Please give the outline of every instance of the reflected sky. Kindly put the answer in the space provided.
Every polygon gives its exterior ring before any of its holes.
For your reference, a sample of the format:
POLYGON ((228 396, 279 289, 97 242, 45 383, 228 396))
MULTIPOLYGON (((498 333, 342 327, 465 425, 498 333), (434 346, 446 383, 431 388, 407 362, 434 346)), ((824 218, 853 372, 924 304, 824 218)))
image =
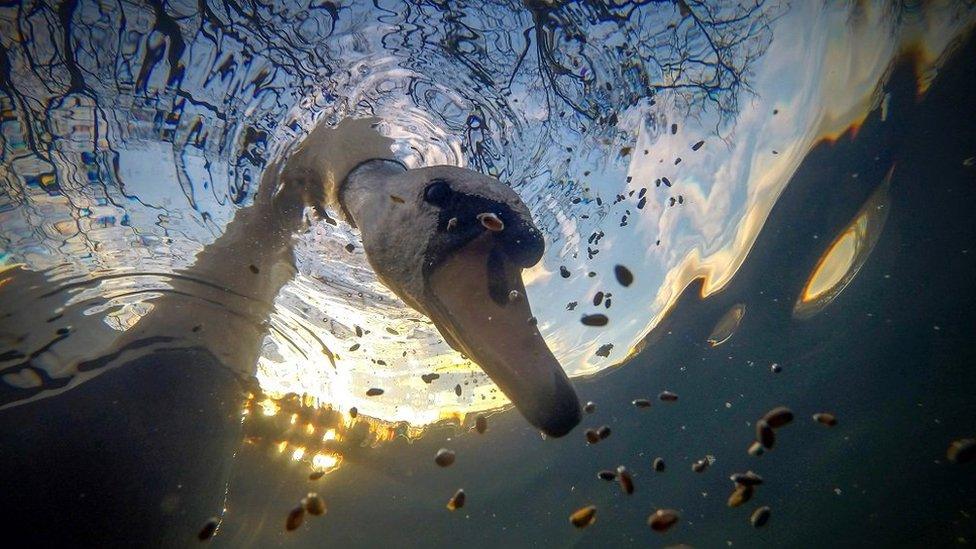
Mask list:
MULTIPOLYGON (((420 2, 406 6, 353 4, 302 11, 283 4, 249 12, 208 4, 170 4, 164 12, 140 5, 82 2, 71 16, 70 46, 56 32, 63 24, 51 9, 0 8, 5 79, 0 94, 3 146, 0 236, 4 264, 44 272, 66 313, 105 346, 72 349, 69 337, 38 363, 55 383, 17 371, 3 374, 6 384, 53 394, 98 372, 77 372, 76 363, 111 347, 113 335, 130 328, 173 288, 169 274, 193 264, 195 254, 218 237, 238 209, 250 203, 266 162, 285 153, 317 123, 335 124, 344 116, 379 116, 400 157, 411 167, 449 163, 496 175, 516 188, 547 235, 544 261, 525 274, 527 289, 543 335, 570 376, 590 375, 620 363, 633 353, 692 281, 701 278, 704 296, 720 291, 737 271, 789 179, 812 147, 857 125, 872 108, 886 103, 878 91, 895 56, 913 50, 922 93, 952 41, 971 27, 972 17, 955 4, 933 3, 924 10, 899 12, 880 3, 851 6, 765 2, 746 10, 732 35, 748 37, 725 54, 743 71, 741 87, 702 90, 690 84, 708 75, 663 62, 682 49, 699 53, 710 36, 698 18, 682 17, 677 6, 629 6, 600 13, 573 5, 556 8, 497 5, 458 8, 459 18, 420 2), (611 317, 606 329, 585 327, 578 318, 597 309, 611 317), (624 289, 612 277, 617 263, 633 271, 636 282, 624 289)), ((278 399, 292 392, 344 416, 355 407, 380 441, 400 421, 413 428, 505 405, 505 398, 479 369, 447 346, 429 321, 410 309, 379 283, 365 260, 357 232, 339 220, 317 220, 296 241, 297 276, 277 296, 256 372, 263 392, 278 399), (371 386, 386 390, 380 398, 364 395, 371 386)), ((842 238, 807 290, 815 297, 836 283, 854 240, 842 238)), ((4 404, 20 402, 16 392, 4 404)))

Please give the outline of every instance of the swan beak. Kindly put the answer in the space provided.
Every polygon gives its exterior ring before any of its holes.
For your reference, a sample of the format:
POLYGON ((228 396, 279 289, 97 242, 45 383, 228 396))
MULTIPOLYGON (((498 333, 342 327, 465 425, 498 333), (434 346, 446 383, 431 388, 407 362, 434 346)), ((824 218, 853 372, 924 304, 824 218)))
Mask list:
POLYGON ((435 267, 427 279, 427 301, 430 316, 448 343, 477 363, 506 395, 529 422, 548 435, 558 437, 566 434, 581 421, 581 413, 578 398, 568 378, 536 327, 521 277, 521 269, 538 261, 543 244, 537 230, 522 231, 521 223, 508 227, 494 214, 482 214, 479 218, 485 231, 453 252, 435 267))

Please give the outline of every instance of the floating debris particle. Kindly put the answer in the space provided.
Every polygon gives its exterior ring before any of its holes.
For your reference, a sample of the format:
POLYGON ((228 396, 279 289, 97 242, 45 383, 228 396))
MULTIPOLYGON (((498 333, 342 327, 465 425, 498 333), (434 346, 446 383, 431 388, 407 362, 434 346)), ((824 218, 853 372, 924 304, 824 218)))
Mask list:
POLYGON ((327 509, 324 500, 316 493, 310 491, 301 501, 302 507, 311 515, 319 516, 325 514, 327 509))
POLYGON ((596 507, 591 505, 579 509, 572 513, 569 518, 571 524, 577 528, 584 528, 594 523, 595 521, 596 507))
POLYGON ((586 440, 590 444, 594 444, 598 443, 601 439, 599 434, 597 430, 593 429, 588 429, 584 432, 586 440))
POLYGON ((976 439, 970 438, 962 438, 951 442, 946 452, 947 458, 950 462, 958 464, 963 464, 971 462, 976 458, 976 439))
POLYGON ((614 273, 617 281, 621 286, 627 287, 631 285, 634 281, 634 277, 630 270, 626 267, 618 264, 614 268, 614 273))
POLYGON ((704 472, 707 468, 709 464, 708 460, 703 458, 696 461, 692 464, 691 468, 694 472, 699 473, 704 472))
POLYGON ((640 408, 647 408, 651 407, 651 402, 649 399, 640 398, 632 400, 632 403, 635 407, 640 408))
POLYGON ((692 145, 692 149, 693 151, 697 151, 703 146, 704 142, 705 141, 701 140, 692 145))
POLYGON ((643 197, 639 199, 637 206, 638 209, 641 210, 645 207, 647 202, 647 198, 643 197))
POLYGON ((629 155, 632 149, 631 147, 622 147, 620 150, 620 156, 625 156, 629 155))
POLYGON ((356 336, 357 337, 362 337, 363 333, 362 329, 357 324, 355 327, 354 325, 356 336))
POLYGON ((569 278, 571 274, 569 270, 564 266, 560 266, 560 274, 562 278, 569 278))
POLYGON ((504 230, 504 222, 495 213, 488 212, 484 213, 481 213, 476 216, 478 220, 484 228, 492 232, 499 232, 504 230))
POLYGON ((516 290, 511 290, 508 295, 508 298, 509 302, 513 302, 517 301, 520 297, 520 293, 516 290))
POLYGON ((386 327, 385 330, 390 334, 396 336, 400 336, 399 332, 395 329, 391 327, 386 327))
POLYGON ((737 507, 750 500, 754 492, 754 487, 750 485, 737 485, 727 501, 727 505, 730 507, 737 507))
POLYGON ((613 348, 613 344, 604 344, 595 352, 595 356, 608 357, 613 348))
POLYGON ((832 427, 837 425, 837 419, 832 413, 822 412, 813 414, 813 420, 822 424, 832 427))
POLYGON ((349 349, 349 352, 353 352, 359 349, 361 345, 359 343, 355 343, 357 344, 353 344, 349 349))
POLYGON ((569 302, 565 308, 569 311, 573 311, 578 306, 578 302, 574 301, 573 302, 569 302))
POLYGON ((604 298, 604 293, 601 291, 599 291, 594 295, 593 300, 593 305, 595 306, 599 306, 602 302, 604 298))
POLYGON ((454 511, 463 507, 465 503, 466 499, 466 495, 463 489, 458 489, 448 502, 445 507, 450 511, 454 511))
POLYGON ((258 274, 259 272, 259 268, 256 266, 252 264, 250 265, 249 266, 249 270, 254 274, 258 274))
POLYGON ((661 457, 657 457, 653 460, 652 467, 656 472, 663 472, 667 466, 664 461, 661 457))
POLYGON ((483 434, 487 430, 488 424, 487 419, 484 415, 480 414, 476 418, 475 425, 475 429, 479 434, 483 434))
POLYGON ((668 509, 658 509, 648 517, 648 523, 653 530, 657 532, 666 532, 676 524, 679 520, 679 515, 676 510, 668 509))
POLYGON ((756 435, 757 439, 765 449, 771 449, 775 443, 775 435, 771 426, 764 420, 761 419, 756 422, 756 435))
POLYGON ((659 393, 659 400, 667 402, 673 402, 678 400, 678 395, 670 391, 666 390, 659 393))
POLYGON ((584 412, 590 414, 596 411, 596 404, 592 401, 588 401, 584 406, 584 412))
POLYGON ((426 384, 430 384, 431 383, 435 380, 440 378, 440 375, 436 373, 431 373, 429 374, 423 374, 422 373, 421 378, 426 384))
POLYGON ((320 470, 319 471, 315 471, 310 474, 308 478, 310 479, 308 480, 318 480, 324 476, 326 471, 320 470))
POLYGON ((349 243, 345 245, 345 248, 347 252, 352 253, 355 249, 355 248, 354 244, 350 243, 349 243))
POLYGON ((764 451, 762 444, 755 440, 748 448, 748 453, 753 456, 759 456, 763 455, 764 451))
POLYGON ((753 527, 760 528, 764 526, 768 521, 772 512, 768 506, 764 506, 755 510, 750 517, 750 522, 753 527))
POLYGON ((616 479, 616 472, 609 470, 602 470, 597 473, 597 477, 601 480, 608 481, 612 481, 616 479))
POLYGON ((451 450, 445 448, 441 448, 436 452, 434 461, 438 465, 442 467, 447 467, 453 464, 456 458, 455 453, 451 450))
POLYGON ((384 394, 384 390, 380 388, 374 388, 376 387, 372 388, 371 388, 366 391, 366 396, 378 396, 384 394))
POLYGON ((450 232, 451 231, 455 230, 456 226, 457 228, 458 221, 456 217, 453 217, 448 220, 446 227, 446 230, 450 232))
POLYGON ((735 473, 730 476, 731 481, 739 485, 757 486, 763 483, 762 477, 750 470, 745 473, 735 473))
POLYGON ((672 185, 671 181, 666 177, 662 177, 661 180, 663 184, 667 187, 671 187, 672 185))
POLYGON ((794 414, 790 409, 783 406, 779 406, 771 410, 764 415, 762 419, 771 427, 775 429, 782 427, 790 423, 794 418, 794 414))
POLYGON ((771 363, 770 370, 774 373, 779 373, 783 370, 781 365, 777 363, 773 363, 772 365, 771 363))
POLYGON ((581 319, 581 323, 586 326, 599 327, 606 326, 608 323, 608 316, 601 314, 591 314, 587 315, 583 315, 581 319))
POLYGON ((352 419, 355 419, 358 415, 358 409, 355 407, 351 407, 349 410, 349 414, 352 419))
POLYGON ((403 204, 405 202, 403 198, 393 195, 389 195, 390 199, 395 203, 399 204, 403 204))
POLYGON ((597 430, 597 434, 601 440, 605 439, 609 437, 611 433, 611 429, 606 425, 602 425, 597 430))
POLYGON ((206 521, 201 528, 197 536, 199 540, 206 541, 213 537, 219 525, 220 519, 217 517, 212 517, 206 521))
POLYGON ((677 133, 678 125, 676 124, 672 124, 671 127, 671 134, 673 135, 677 133))
POLYGON ((634 488, 633 480, 629 472, 624 465, 619 465, 616 470, 616 477, 621 488, 627 495, 633 494, 634 488))
POLYGON ((457 396, 461 396, 462 392, 462 389, 460 384, 456 384, 454 391, 456 395, 457 396))
POLYGON ((300 527, 303 522, 305 514, 305 510, 301 505, 291 510, 287 516, 286 525, 286 531, 292 531, 300 527))
POLYGON ((976 165, 976 157, 969 157, 963 160, 963 166, 968 167, 972 167, 970 166, 976 165))
POLYGON ((674 161, 674 165, 676 165, 680 164, 682 160, 681 157, 677 157, 674 161))

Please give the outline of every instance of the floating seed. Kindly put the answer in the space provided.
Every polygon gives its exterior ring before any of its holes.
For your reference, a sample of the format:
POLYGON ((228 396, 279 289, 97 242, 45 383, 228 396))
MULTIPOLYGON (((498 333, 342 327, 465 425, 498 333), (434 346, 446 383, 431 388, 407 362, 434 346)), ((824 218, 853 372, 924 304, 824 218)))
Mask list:
POLYGON ((760 528, 764 526, 768 521, 770 517, 771 512, 769 507, 765 506, 759 508, 754 511, 750 518, 750 522, 752 526, 756 528, 760 528))
POLYGON ((588 401, 584 406, 584 412, 590 414, 596 411, 596 404, 592 401, 588 401))
POLYGON ((602 302, 604 298, 604 293, 599 291, 594 295, 593 300, 593 305, 595 306, 599 306, 602 302))
POLYGON ((674 526, 679 521, 679 515, 676 511, 669 509, 659 509, 648 517, 648 523, 655 532, 665 532, 674 526))
POLYGON ((709 464, 707 459, 699 459, 693 463, 691 467, 694 472, 700 473, 706 470, 709 464))
POLYGON ((435 463, 442 467, 446 467, 452 465, 455 461, 455 453, 451 450, 444 448, 440 448, 437 452, 435 456, 435 463))
POLYGON ((597 429, 597 433, 600 439, 605 439, 609 437, 611 433, 609 426, 603 425, 597 429))
POLYGON ((378 396, 383 394, 385 390, 378 388, 371 388, 367 390, 366 395, 371 397, 374 396, 378 396))
POLYGON ((703 146, 704 142, 703 140, 697 142, 692 146, 692 150, 695 151, 697 151, 703 146))
POLYGON ((462 389, 460 384, 456 384, 454 391, 456 395, 457 396, 461 396, 462 392, 462 389))
POLYGON ((958 464, 963 464, 971 462, 976 458, 976 439, 970 438, 963 438, 951 442, 947 450, 947 458, 950 462, 958 464))
POLYGON ((600 441, 600 437, 598 432, 594 429, 587 429, 585 432, 586 441, 590 444, 595 444, 600 441))
POLYGON ((425 374, 421 375, 421 379, 427 384, 431 383, 435 380, 440 378, 440 375, 435 373, 430 373, 432 374, 425 374))
POLYGON ((316 471, 312 472, 309 476, 309 480, 317 480, 323 477, 325 473, 325 471, 316 471))
POLYGON ((764 454, 764 449, 762 445, 758 441, 754 441, 748 448, 748 453, 753 456, 760 456, 764 454))
POLYGON ((357 344, 353 344, 349 349, 349 352, 353 352, 359 349, 361 345, 359 343, 355 343, 357 344))
POLYGON ((653 460, 652 466, 654 470, 658 472, 663 472, 666 467, 664 460, 660 457, 658 457, 653 460))
POLYGON ((355 419, 358 415, 358 409, 355 407, 351 407, 349 410, 349 414, 352 419, 355 419))
POLYGON ((571 524, 577 528, 584 528, 594 523, 595 521, 596 507, 591 505, 586 507, 581 508, 572 513, 569 518, 571 524))
POLYGON ((659 400, 667 402, 673 402, 678 400, 678 395, 672 392, 666 390, 659 393, 659 400))
POLYGON ((762 419, 771 427, 775 429, 782 427, 790 423, 794 419, 794 415, 792 411, 786 407, 780 406, 771 410, 764 415, 762 419))
POLYGON ((453 511, 463 507, 465 503, 466 499, 466 495, 463 489, 458 489, 448 502, 446 506, 448 510, 453 511))
POLYGON ((647 399, 640 398, 638 399, 634 399, 632 402, 633 405, 638 408, 649 408, 651 405, 651 401, 647 399))
POLYGON ((733 492, 727 500, 727 505, 730 507, 737 507, 750 500, 754 492, 754 487, 750 485, 737 485, 733 492))
POLYGON ((629 472, 623 465, 617 467, 616 474, 618 482, 622 490, 629 495, 634 493, 634 486, 632 478, 629 472))
POLYGON ((487 419, 484 415, 479 414, 476 418, 475 429, 479 434, 483 434, 487 429, 488 424, 487 419))
POLYGON ((597 477, 602 480, 607 481, 612 481, 616 479, 616 472, 609 470, 602 470, 597 473, 597 477))
POLYGON ((634 277, 630 270, 626 267, 618 264, 614 268, 614 272, 616 279, 621 286, 627 287, 633 283, 634 277))
POLYGON ((324 500, 314 492, 309 492, 301 501, 302 506, 309 514, 317 516, 323 515, 326 511, 326 506, 324 500))
POLYGON ((209 540, 215 534, 216 530, 219 525, 219 517, 210 517, 204 524, 198 534, 198 539, 202 541, 209 540))
POLYGON ((287 517, 286 524, 286 530, 292 531, 300 527, 304 520, 305 510, 302 506, 298 506, 290 511, 287 517))
POLYGON ((757 439, 765 449, 771 449, 775 442, 775 435, 771 426, 764 420, 761 419, 756 422, 756 435, 757 439))
POLYGON ((560 266, 560 275, 564 278, 569 278, 570 276, 570 271, 564 266, 560 266))
POLYGON ((824 412, 822 413, 817 413, 813 414, 813 419, 818 422, 827 426, 833 426, 837 425, 837 419, 833 414, 824 412))
POLYGON ((745 473, 736 473, 730 476, 731 481, 739 485, 757 486, 763 483, 762 477, 750 470, 745 473))
POLYGON ((606 315, 600 314, 593 314, 591 315, 584 315, 581 319, 582 324, 587 326, 600 327, 608 325, 608 319, 606 315))

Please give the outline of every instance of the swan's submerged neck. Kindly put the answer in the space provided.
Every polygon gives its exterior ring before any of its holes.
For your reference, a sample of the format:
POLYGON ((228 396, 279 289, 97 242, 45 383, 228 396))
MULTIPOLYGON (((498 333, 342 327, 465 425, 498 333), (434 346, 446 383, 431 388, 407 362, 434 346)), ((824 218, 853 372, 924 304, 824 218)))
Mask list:
POLYGON ((392 177, 408 170, 402 163, 391 159, 379 158, 365 161, 351 170, 341 183, 336 193, 338 200, 338 205, 342 213, 353 226, 360 227, 363 221, 369 219, 376 219, 385 214, 384 210, 389 207, 390 195, 390 182, 392 177))

